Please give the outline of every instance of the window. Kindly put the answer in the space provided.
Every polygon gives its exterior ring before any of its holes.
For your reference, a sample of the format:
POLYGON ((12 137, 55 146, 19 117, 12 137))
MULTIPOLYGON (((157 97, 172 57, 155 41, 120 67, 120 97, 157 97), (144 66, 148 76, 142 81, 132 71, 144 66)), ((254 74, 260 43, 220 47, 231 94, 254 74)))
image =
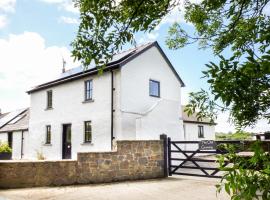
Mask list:
POLYGON ((84 142, 86 143, 90 143, 92 140, 92 128, 91 121, 85 121, 84 124, 84 142))
POLYGON ((160 97, 160 82, 152 80, 150 80, 149 83, 149 95, 155 97, 160 97))
POLYGON ((90 100, 92 100, 92 95, 93 87, 92 80, 89 80, 85 81, 85 101, 90 100))
POLYGON ((202 126, 198 126, 198 137, 200 138, 204 138, 204 127, 202 126))
POLYGON ((53 108, 52 107, 52 90, 48 91, 47 92, 47 109, 53 108))
POLYGON ((46 128, 46 144, 51 144, 51 125, 47 125, 46 128))
POLYGON ((12 148, 13 138, 13 133, 12 132, 8 132, 8 145, 11 149, 12 148))

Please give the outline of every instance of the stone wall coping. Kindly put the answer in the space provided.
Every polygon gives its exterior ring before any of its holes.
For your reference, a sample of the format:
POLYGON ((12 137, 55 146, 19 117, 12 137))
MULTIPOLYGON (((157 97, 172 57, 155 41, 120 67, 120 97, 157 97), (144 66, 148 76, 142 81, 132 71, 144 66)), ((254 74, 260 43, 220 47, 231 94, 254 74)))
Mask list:
POLYGON ((98 151, 84 152, 78 152, 77 155, 84 154, 104 154, 109 153, 109 154, 113 153, 117 153, 117 150, 112 150, 114 151, 102 151, 104 152, 98 151))
POLYGON ((73 160, 75 159, 71 160, 0 160, 0 164, 5 163, 49 163, 64 162, 62 163, 69 162, 77 162, 77 160, 73 160))
POLYGON ((130 142, 134 143, 139 142, 137 143, 142 142, 162 142, 162 140, 119 140, 115 141, 118 143, 118 142, 122 143, 123 142, 127 143, 125 142, 130 142))

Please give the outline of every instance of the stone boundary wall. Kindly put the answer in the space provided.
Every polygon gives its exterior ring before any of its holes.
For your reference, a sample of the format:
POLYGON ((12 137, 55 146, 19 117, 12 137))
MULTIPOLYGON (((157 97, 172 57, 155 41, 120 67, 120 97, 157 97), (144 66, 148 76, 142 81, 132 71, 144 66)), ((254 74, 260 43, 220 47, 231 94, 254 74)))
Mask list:
POLYGON ((131 180, 146 179, 161 178, 166 176, 164 169, 164 155, 163 140, 153 140, 149 141, 117 141, 117 151, 107 152, 100 152, 78 153, 78 160, 46 161, 0 161, 0 188, 17 188, 43 186, 55 186, 77 184, 100 183, 131 180))

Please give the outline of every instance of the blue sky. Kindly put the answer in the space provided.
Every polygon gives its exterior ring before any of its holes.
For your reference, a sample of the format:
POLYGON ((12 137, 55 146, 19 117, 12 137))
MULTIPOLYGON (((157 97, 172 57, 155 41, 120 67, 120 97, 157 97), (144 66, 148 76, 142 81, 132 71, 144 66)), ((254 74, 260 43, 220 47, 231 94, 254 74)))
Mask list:
MULTIPOLYGON (((37 84, 57 77, 61 71, 62 57, 67 61, 67 68, 77 67, 80 63, 74 63, 70 55, 70 44, 75 37, 79 21, 79 13, 73 6, 70 0, 0 0, 0 58, 0 89, 0 107, 3 111, 7 111, 30 106, 30 101, 29 96, 24 92, 37 84)), ((197 44, 178 50, 170 50, 166 47, 165 42, 168 29, 171 24, 176 21, 181 22, 186 29, 192 30, 194 28, 183 21, 183 16, 178 12, 174 11, 164 19, 158 29, 149 34, 138 34, 135 39, 140 43, 157 40, 187 86, 183 89, 182 102, 187 103, 187 94, 192 91, 196 91, 202 88, 207 89, 206 80, 200 78, 202 75, 201 71, 205 69, 205 64, 210 61, 217 61, 210 49, 206 50, 198 50, 197 44)), ((222 130, 226 127, 228 131, 233 130, 233 127, 226 123, 226 115, 222 115, 219 124, 218 130, 222 130)))

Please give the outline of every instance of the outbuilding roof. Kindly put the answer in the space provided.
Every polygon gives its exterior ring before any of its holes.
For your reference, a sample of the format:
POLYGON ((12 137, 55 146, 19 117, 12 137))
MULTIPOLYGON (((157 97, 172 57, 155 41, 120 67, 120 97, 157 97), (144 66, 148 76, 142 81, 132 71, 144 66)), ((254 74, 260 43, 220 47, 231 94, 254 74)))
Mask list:
POLYGON ((203 124, 216 125, 216 123, 215 122, 211 122, 211 120, 207 118, 205 118, 198 120, 197 115, 196 117, 197 113, 196 112, 189 116, 188 116, 186 112, 184 112, 185 106, 182 106, 182 118, 184 123, 192 123, 203 124))
MULTIPOLYGON (((178 74, 165 54, 157 42, 151 42, 153 43, 148 43, 122 52, 114 55, 112 59, 106 66, 104 70, 105 71, 112 70, 118 68, 122 66, 150 48, 154 46, 156 46, 159 51, 173 72, 179 81, 182 87, 186 86, 178 74)), ((93 74, 97 74, 99 69, 95 66, 91 66, 86 70, 85 71, 83 67, 74 68, 65 72, 61 74, 61 77, 55 80, 36 86, 27 92, 28 94, 57 85, 67 82, 85 77, 93 74)))
POLYGON ((4 132, 19 131, 24 130, 28 130, 29 118, 29 110, 28 108, 26 109, 22 109, 14 111, 11 112, 6 115, 0 119, 3 123, 4 122, 0 128, 0 133, 4 132))

